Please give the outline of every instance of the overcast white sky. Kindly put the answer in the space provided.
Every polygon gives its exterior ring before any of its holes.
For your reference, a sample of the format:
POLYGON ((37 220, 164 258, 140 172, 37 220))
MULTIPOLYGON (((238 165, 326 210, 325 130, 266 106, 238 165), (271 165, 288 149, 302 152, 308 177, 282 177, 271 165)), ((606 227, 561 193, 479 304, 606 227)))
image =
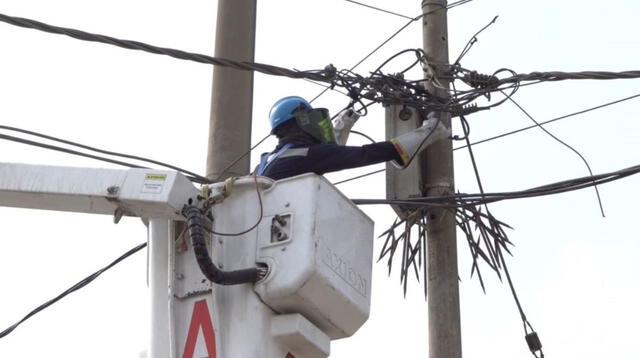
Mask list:
MULTIPOLYGON (((0 123, 37 131, 102 148, 154 158, 204 174, 212 67, 0 24, 0 123)), ((637 357, 640 352, 637 343, 640 289, 638 260, 640 256, 637 227, 638 176, 600 186, 606 217, 602 219, 593 190, 491 205, 494 215, 513 226, 514 257, 508 261, 524 310, 541 337, 547 357, 637 357)), ((582 0, 551 1, 477 0, 449 11, 450 56, 454 58, 473 34, 498 14, 498 22, 485 32, 463 62, 463 67, 489 73, 505 66, 521 73, 539 70, 634 70, 640 62, 637 16, 640 4, 631 0, 608 1, 582 0)), ((129 218, 114 226, 111 217, 0 208, 2 248, 0 252, 0 330, 21 318, 27 312, 146 239, 146 230, 139 220, 129 218)), ((94 282, 33 318, 0 341, 0 357, 136 357, 146 346, 148 313, 145 253, 139 253, 94 282)), ((407 20, 338 0, 276 0, 259 2, 256 61, 296 69, 318 69, 329 63, 348 69, 404 24, 407 20)), ((113 0, 2 0, 0 13, 36 19, 52 24, 206 54, 213 54, 217 1, 113 0)), ((332 343, 332 357, 427 357, 426 306, 418 283, 412 285, 405 300, 395 272, 388 278, 383 263, 374 267, 372 317, 354 337, 332 343)), ((589 174, 577 156, 537 129, 474 147, 486 192, 517 190, 589 174)), ((508 288, 484 269, 488 293, 484 296, 476 279, 470 279, 470 259, 465 241, 458 237, 464 357, 529 357, 520 320, 508 288)), ((583 153, 597 174, 638 164, 639 99, 548 125, 548 129, 583 153)), ((522 88, 515 97, 539 122, 640 92, 638 79, 606 82, 582 81, 551 83, 522 88)), ((322 89, 307 82, 257 74, 255 78, 254 143, 268 131, 267 114, 272 102, 283 96, 296 94, 312 98, 322 89)), ((507 104, 469 117, 472 141, 531 124, 512 104, 507 104)), ((107 164, 0 141, 0 161, 110 168, 107 164)), ((365 75, 397 51, 421 46, 421 27, 417 22, 356 69, 365 75)), ((339 186, 351 198, 384 198, 383 174, 339 186)), ((455 153, 457 189, 462 192, 478 192, 466 151, 455 153)), ((383 112, 377 108, 354 127, 377 139, 384 139, 383 112)), ((366 1, 412 17, 420 13, 420 0, 366 1)), ((393 220, 392 211, 383 207, 365 207, 380 234, 393 220)), ((315 103, 336 111, 347 103, 345 96, 329 92, 315 103)), ((379 167, 375 167, 330 175, 332 182, 379 167)), ((272 148, 273 140, 259 148, 253 157, 272 148)), ((352 144, 365 143, 354 136, 352 144)))

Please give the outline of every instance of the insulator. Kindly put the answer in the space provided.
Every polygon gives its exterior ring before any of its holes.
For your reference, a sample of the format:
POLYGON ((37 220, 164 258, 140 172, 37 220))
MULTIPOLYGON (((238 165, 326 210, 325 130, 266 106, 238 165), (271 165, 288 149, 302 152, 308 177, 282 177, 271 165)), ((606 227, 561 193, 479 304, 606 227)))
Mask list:
POLYGON ((542 346, 541 342, 536 332, 531 332, 525 336, 525 339, 531 352, 535 352, 541 350, 542 346))
POLYGON ((469 85, 474 88, 482 89, 491 87, 495 87, 498 83, 498 79, 496 76, 490 75, 481 74, 475 71, 471 71, 473 72, 466 73, 463 78, 463 81, 469 85))

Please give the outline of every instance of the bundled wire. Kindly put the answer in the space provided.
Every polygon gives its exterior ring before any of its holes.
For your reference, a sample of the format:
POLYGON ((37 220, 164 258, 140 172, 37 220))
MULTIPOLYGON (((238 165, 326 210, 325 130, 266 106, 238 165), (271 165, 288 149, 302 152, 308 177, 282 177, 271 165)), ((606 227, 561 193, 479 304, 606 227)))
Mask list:
POLYGON ((539 83, 543 81, 555 81, 571 79, 603 79, 640 78, 640 71, 610 72, 589 71, 569 73, 565 72, 535 72, 528 74, 518 74, 508 69, 497 70, 491 75, 485 75, 465 69, 459 62, 477 40, 477 35, 490 25, 486 26, 476 34, 463 50, 458 59, 445 74, 438 76, 450 80, 461 80, 472 88, 468 90, 459 91, 454 88, 452 97, 441 98, 429 93, 424 87, 425 82, 438 86, 438 78, 434 77, 410 81, 405 80, 403 74, 412 67, 419 64, 428 72, 434 73, 423 50, 419 49, 404 50, 393 56, 368 77, 361 76, 353 72, 354 68, 412 23, 434 11, 445 10, 471 1, 462 0, 413 18, 404 26, 349 70, 338 70, 330 64, 321 70, 298 71, 271 65, 242 61, 237 61, 151 45, 136 41, 118 39, 108 36, 73 29, 54 26, 33 20, 0 14, 0 21, 17 26, 63 35, 86 41, 100 42, 128 49, 139 50, 155 54, 170 56, 179 59, 249 71, 255 71, 270 75, 302 79, 329 84, 328 88, 343 87, 354 103, 360 103, 365 107, 373 103, 388 105, 398 104, 412 108, 424 115, 431 111, 445 111, 454 116, 464 115, 498 106, 503 103, 515 93, 522 82, 539 83), (417 60, 414 65, 396 74, 383 74, 380 70, 385 64, 400 55, 409 52, 415 52, 417 60), (476 106, 475 100, 482 97, 490 98, 491 93, 510 90, 508 97, 498 102, 483 106, 476 106), (510 76, 500 79, 499 75, 507 72, 510 76), (362 100, 371 101, 368 105, 363 105, 362 100))

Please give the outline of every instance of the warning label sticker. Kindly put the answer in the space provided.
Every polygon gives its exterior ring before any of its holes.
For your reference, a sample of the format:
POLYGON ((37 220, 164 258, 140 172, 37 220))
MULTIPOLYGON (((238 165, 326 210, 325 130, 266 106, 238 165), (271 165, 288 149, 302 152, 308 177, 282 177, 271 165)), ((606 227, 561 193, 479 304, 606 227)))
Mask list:
POLYGON ((166 174, 145 174, 145 178, 142 189, 141 193, 150 193, 157 194, 161 193, 166 179, 166 174))

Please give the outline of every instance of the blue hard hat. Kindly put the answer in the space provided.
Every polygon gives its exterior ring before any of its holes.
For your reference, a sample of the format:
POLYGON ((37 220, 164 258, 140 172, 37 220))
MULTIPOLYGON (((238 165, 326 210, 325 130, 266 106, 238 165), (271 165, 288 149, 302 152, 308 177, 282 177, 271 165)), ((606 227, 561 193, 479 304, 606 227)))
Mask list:
POLYGON ((290 97, 285 97, 277 101, 272 107, 269 114, 269 118, 271 126, 271 133, 273 134, 274 130, 281 124, 295 118, 294 113, 298 110, 311 110, 312 108, 311 104, 303 98, 296 96, 288 96, 290 97))

